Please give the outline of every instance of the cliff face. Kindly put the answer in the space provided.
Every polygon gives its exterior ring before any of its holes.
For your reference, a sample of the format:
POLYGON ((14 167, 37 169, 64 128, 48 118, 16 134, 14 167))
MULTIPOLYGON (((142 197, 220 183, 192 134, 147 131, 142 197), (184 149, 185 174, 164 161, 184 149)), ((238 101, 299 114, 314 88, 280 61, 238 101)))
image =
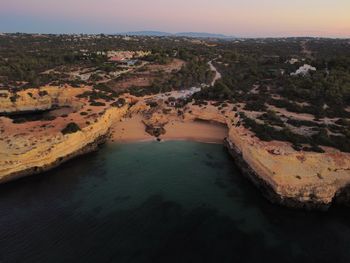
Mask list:
MULTIPOLYGON (((101 142, 101 137, 106 136, 111 125, 115 121, 121 118, 127 112, 127 108, 126 106, 120 109, 114 108, 107 109, 105 113, 94 123, 75 133, 65 135, 61 134, 57 134, 54 136, 44 137, 36 143, 36 147, 29 150, 18 155, 16 153, 12 154, 7 154, 6 158, 1 158, 0 163, 0 183, 26 175, 28 172, 33 173, 49 169, 52 165, 56 166, 57 162, 61 162, 75 156, 80 151, 90 145, 88 151, 93 150, 92 144, 96 141, 101 142)), ((80 152, 85 154, 85 151, 80 152)))
POLYGON ((187 120, 193 120, 197 119, 215 122, 230 125, 230 121, 235 118, 233 113, 231 112, 226 114, 222 114, 217 108, 211 105, 205 106, 206 107, 201 107, 193 105, 189 105, 187 110, 185 111, 184 115, 184 119, 187 120))
POLYGON ((318 208, 326 208, 331 205, 333 201, 349 202, 350 198, 344 191, 348 191, 350 183, 350 154, 333 149, 327 148, 325 153, 303 152, 295 151, 287 142, 264 142, 255 137, 250 131, 241 126, 235 126, 240 119, 232 114, 234 113, 223 114, 214 107, 208 106, 204 109, 197 106, 191 106, 185 115, 187 119, 198 119, 215 121, 227 124, 229 129, 226 145, 231 153, 235 158, 237 163, 245 173, 249 173, 249 178, 262 188, 273 201, 286 205, 295 207, 318 208))
POLYGON ((64 87, 46 86, 39 89, 29 89, 17 92, 18 93, 11 93, 6 91, 1 93, 0 100, 0 113, 15 113, 26 111, 31 111, 46 110, 50 109, 54 106, 64 106, 79 107, 80 103, 76 96, 81 93, 90 89, 86 88, 75 88, 67 86, 64 87))
POLYGON ((350 158, 349 154, 335 151, 330 151, 325 153, 297 152, 291 149, 289 146, 282 143, 268 143, 258 142, 248 137, 244 129, 235 128, 231 128, 228 137, 229 147, 239 153, 242 158, 255 172, 257 176, 269 185, 272 189, 280 198, 279 202, 284 203, 288 203, 293 206, 322 207, 326 207, 330 205, 334 199, 346 186, 350 184, 350 158))
MULTIPOLYGON (((350 202, 350 154, 330 148, 324 148, 326 153, 300 152, 294 150, 289 143, 276 141, 268 142, 261 141, 240 124, 239 115, 231 110, 232 105, 228 105, 225 109, 218 110, 215 106, 209 104, 205 106, 187 105, 183 111, 183 121, 189 121, 199 119, 226 124, 229 130, 225 144, 238 166, 248 178, 260 188, 270 200, 292 207, 317 208, 327 208, 334 202, 350 202)), ((144 103, 138 103, 129 109, 127 105, 121 108, 115 108, 108 105, 101 107, 93 107, 86 99, 75 97, 90 88, 52 87, 45 87, 39 90, 28 90, 17 93, 16 101, 11 100, 9 96, 0 98, 0 109, 7 112, 18 111, 28 111, 49 109, 54 105, 75 107, 75 111, 66 118, 59 117, 55 120, 47 122, 32 122, 28 124, 14 124, 8 118, 0 117, 0 183, 25 175, 42 172, 63 162, 75 156, 95 149, 98 143, 103 142, 113 122, 119 120, 127 114, 149 111, 151 109, 144 103), (68 123, 73 120, 79 124, 82 130, 75 133, 63 135, 60 130, 68 123)), ((173 109, 170 115, 159 112, 154 112, 144 120, 145 124, 156 124, 161 126, 168 122, 170 118, 178 118, 178 111, 173 109)), ((135 98, 124 97, 127 101, 132 102, 135 98)))
MULTIPOLYGON (((116 108, 112 107, 104 109, 98 114, 94 114, 89 120, 85 126, 81 125, 81 130, 74 133, 64 135, 58 130, 54 126, 64 123, 59 119, 52 122, 46 122, 43 124, 50 128, 42 132, 24 133, 26 124, 16 125, 9 122, 7 118, 2 117, 0 123, 4 126, 6 137, 0 141, 0 183, 21 177, 27 175, 42 172, 63 162, 75 156, 95 149, 98 143, 103 142, 113 122, 118 120, 127 113, 127 105, 121 108, 116 108)), ((38 109, 43 109, 58 101, 62 105, 67 105, 72 106, 71 102, 76 99, 74 95, 82 93, 85 89, 68 88, 63 90, 48 87, 49 95, 44 95, 42 100, 31 106, 31 99, 18 100, 16 104, 10 104, 11 109, 31 110, 38 109)), ((8 103, 0 104, 3 109, 8 103)), ((78 100, 73 103, 85 104, 78 100)), ((80 117, 79 113, 75 114, 80 117)), ((76 118, 72 115, 71 118, 76 118)), ((36 126, 40 125, 33 123, 36 126)))

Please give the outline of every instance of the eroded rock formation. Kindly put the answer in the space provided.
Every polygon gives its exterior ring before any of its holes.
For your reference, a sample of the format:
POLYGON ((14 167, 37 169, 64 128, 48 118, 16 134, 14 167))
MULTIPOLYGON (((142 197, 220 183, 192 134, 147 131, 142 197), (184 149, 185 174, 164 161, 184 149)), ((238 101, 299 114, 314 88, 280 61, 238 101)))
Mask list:
POLYGON ((178 118, 185 122, 198 119, 215 122, 227 125, 229 132, 225 141, 225 145, 240 169, 255 185, 259 187, 268 198, 274 202, 292 207, 325 209, 335 202, 349 203, 350 197, 350 154, 328 147, 323 147, 324 153, 307 152, 294 150, 289 143, 277 141, 265 142, 260 140, 249 130, 242 125, 239 115, 232 111, 232 105, 228 105, 226 110, 221 110, 210 104, 203 106, 188 104, 181 110, 176 109, 152 108, 143 100, 139 100, 131 96, 125 96, 126 101, 135 105, 130 108, 126 105, 122 107, 111 107, 112 102, 103 106, 91 106, 87 99, 76 97, 90 88, 71 88, 45 87, 39 90, 27 90, 16 94, 16 101, 12 98, 15 94, 9 94, 0 98, 0 108, 2 112, 31 111, 49 109, 55 105, 62 106, 74 106, 75 111, 66 117, 60 117, 48 122, 42 121, 19 124, 15 124, 5 117, 0 117, 1 136, 0 145, 0 183, 25 175, 42 172, 63 162, 77 155, 96 149, 97 145, 104 141, 112 124, 126 115, 143 113, 145 126, 154 127, 164 127, 170 119, 178 118), (63 135, 61 131, 67 123, 72 121, 76 122, 81 129, 74 133, 63 135))
POLYGON ((320 153, 299 151, 295 151, 289 143, 280 141, 264 142, 255 137, 253 133, 245 128, 241 125, 237 125, 240 121, 239 116, 230 113, 225 115, 218 111, 215 107, 207 106, 206 109, 196 106, 191 106, 185 114, 186 118, 191 119, 195 118, 199 119, 215 121, 228 124, 229 132, 225 144, 237 164, 241 169, 243 173, 249 177, 265 194, 271 201, 292 207, 299 207, 311 209, 326 209, 334 202, 350 202, 350 196, 348 195, 350 182, 350 154, 332 148, 324 147, 326 153, 320 153))
POLYGON ((90 105, 86 99, 78 98, 76 96, 90 89, 87 87, 83 88, 59 87, 45 87, 39 90, 29 90, 18 92, 16 101, 10 101, 10 97, 15 95, 10 93, 7 98, 2 98, 0 102, 0 108, 2 112, 47 110, 54 106, 67 106, 74 107, 76 111, 66 116, 58 117, 53 120, 47 121, 43 120, 18 124, 14 123, 8 118, 4 117, 0 117, 1 136, 0 145, 0 183, 15 179, 26 175, 38 173, 49 169, 58 165, 63 162, 76 156, 93 150, 106 139, 110 127, 113 122, 119 120, 127 111, 128 106, 126 105, 120 108, 114 107, 95 107, 90 105), (82 129, 76 132, 64 135, 61 131, 67 124, 73 121, 82 129), (42 90, 46 92, 39 95, 42 90), (32 94, 28 96, 28 91, 32 94))

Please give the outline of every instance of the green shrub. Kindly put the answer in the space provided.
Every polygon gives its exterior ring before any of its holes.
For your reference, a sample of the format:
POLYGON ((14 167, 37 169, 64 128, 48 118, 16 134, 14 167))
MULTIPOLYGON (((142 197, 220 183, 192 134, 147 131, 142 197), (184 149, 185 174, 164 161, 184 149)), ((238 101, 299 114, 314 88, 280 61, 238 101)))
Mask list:
POLYGON ((39 91, 39 93, 38 93, 40 97, 47 95, 48 95, 48 92, 46 91, 39 91))
POLYGON ((107 104, 100 102, 93 101, 89 104, 92 106, 104 106, 107 104))
POLYGON ((118 100, 111 104, 111 106, 120 108, 124 106, 126 102, 124 98, 118 98, 118 100))
POLYGON ((62 131, 61 131, 63 135, 75 133, 81 130, 79 126, 76 123, 72 122, 68 124, 67 125, 62 131))
POLYGON ((20 96, 16 94, 14 94, 14 95, 10 97, 10 101, 13 102, 13 103, 17 101, 17 98, 21 97, 20 96))

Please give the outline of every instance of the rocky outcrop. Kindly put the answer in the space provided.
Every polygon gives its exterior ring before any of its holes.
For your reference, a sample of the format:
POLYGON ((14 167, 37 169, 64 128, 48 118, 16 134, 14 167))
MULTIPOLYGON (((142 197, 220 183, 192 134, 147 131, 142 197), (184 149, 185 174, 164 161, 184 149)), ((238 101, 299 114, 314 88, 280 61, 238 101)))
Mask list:
POLYGON ((262 142, 251 136, 250 132, 241 127, 232 127, 229 133, 228 140, 230 145, 236 147, 229 147, 232 151, 239 152, 245 162, 255 173, 257 180, 263 180, 277 194, 279 203, 294 207, 317 208, 326 208, 330 206, 334 200, 350 183, 350 155, 333 149, 328 149, 325 153, 303 152, 299 152, 292 149, 287 143, 281 142, 262 142))
POLYGON ((113 122, 120 120, 126 113, 128 109, 128 104, 120 108, 114 107, 91 107, 86 101, 77 99, 76 95, 80 94, 88 88, 75 88, 45 87, 46 93, 42 93, 43 99, 31 105, 32 99, 27 99, 19 100, 15 103, 9 104, 4 100, 0 102, 0 108, 10 107, 10 110, 39 110, 46 109, 54 104, 58 103, 62 105, 72 106, 72 104, 82 106, 88 104, 84 110, 89 109, 89 116, 85 111, 82 116, 79 111, 65 118, 58 118, 53 121, 36 122, 27 124, 12 124, 9 119, 2 117, 0 120, 2 136, 0 143, 0 183, 6 182, 21 177, 32 174, 36 174, 52 168, 76 156, 95 150, 99 144, 104 142, 107 137, 110 128, 113 122), (63 135, 61 131, 71 120, 77 121, 80 125, 80 130, 73 133, 63 135), (39 127, 47 127, 33 132, 27 131, 39 127))
POLYGON ((20 177, 45 171, 60 164, 61 163, 74 157, 93 150, 96 149, 97 145, 104 141, 113 122, 120 119, 127 112, 127 105, 122 108, 110 108, 105 111, 103 115, 98 118, 97 121, 75 133, 63 135, 62 133, 55 134, 52 136, 44 138, 36 143, 36 146, 18 155, 16 153, 12 154, 7 154, 6 157, 0 160, 0 183, 15 179, 20 177))
POLYGON ((328 209, 331 203, 324 203, 317 200, 301 200, 297 198, 285 196, 278 194, 271 184, 270 184, 259 175, 246 161, 243 156, 242 152, 227 138, 224 140, 224 145, 232 157, 234 162, 244 176, 245 176, 258 188, 259 188, 264 196, 273 203, 275 203, 289 207, 296 208, 303 208, 309 210, 315 209, 324 210, 328 209))
POLYGON ((15 180, 26 176, 38 174, 45 172, 54 168, 69 160, 79 156, 82 155, 92 152, 98 149, 99 145, 103 144, 106 140, 108 136, 104 135, 105 136, 101 136, 94 141, 86 145, 74 152, 68 153, 64 156, 59 157, 50 163, 44 164, 39 165, 41 166, 28 166, 28 168, 23 168, 23 170, 19 170, 6 175, 0 178, 0 183, 4 183, 6 182, 15 180))
MULTIPOLYGON (((63 162, 76 156, 96 149, 97 145, 104 141, 113 122, 120 119, 129 113, 145 113, 144 124, 154 132, 154 128, 164 127, 170 118, 181 118, 185 121, 198 120, 211 121, 227 125, 229 132, 225 141, 225 145, 236 164, 241 170, 264 194, 267 198, 273 202, 292 207, 310 209, 326 209, 333 203, 350 203, 350 154, 334 149, 324 147, 325 153, 295 151, 289 143, 277 141, 265 142, 258 139, 253 133, 242 126, 239 115, 232 111, 232 104, 220 109, 210 104, 203 106, 189 104, 180 112, 174 109, 167 113, 163 113, 162 109, 152 110, 144 103, 135 103, 136 99, 126 97, 126 101, 133 102, 134 106, 128 109, 128 104, 120 108, 107 106, 102 108, 89 106, 90 113, 84 112, 83 116, 89 113, 90 119, 80 116, 79 111, 75 113, 83 124, 80 131, 70 134, 63 135, 60 129, 44 131, 39 136, 34 131, 35 137, 30 137, 16 130, 18 126, 12 126, 8 119, 0 117, 1 133, 5 127, 16 135, 0 139, 0 183, 8 181, 19 177, 44 171, 56 166, 63 162), (13 151, 2 147, 2 145, 17 144, 17 148, 13 151)), ((28 89, 15 100, 2 95, 0 102, 0 110, 12 111, 39 110, 47 109, 53 105, 77 105, 83 108, 86 101, 78 99, 76 95, 83 92, 85 88, 80 90, 67 87, 62 90, 50 87, 46 87, 44 92, 28 95, 28 89), (42 96, 38 101, 32 99, 31 96, 42 96)), ((59 125, 61 120, 58 120, 55 124, 59 125)), ((22 131, 26 129, 22 127, 22 131)))
POLYGON ((3 91, 0 95, 0 114, 7 114, 25 112, 31 112, 47 110, 57 107, 67 106, 80 108, 81 103, 76 96, 84 91, 90 90, 87 88, 75 88, 68 86, 61 87, 53 86, 45 86, 38 89, 28 89, 19 91, 15 93, 7 91, 3 91))
POLYGON ((241 170, 255 185, 259 187, 267 198, 272 201, 289 207, 311 209, 326 209, 334 203, 349 203, 350 199, 350 154, 329 148, 325 148, 325 153, 306 152, 294 150, 289 143, 276 141, 270 142, 265 142, 261 141, 251 132, 239 124, 239 116, 231 113, 223 114, 211 106, 204 107, 192 106, 186 111, 185 117, 188 119, 198 119, 209 120, 227 124, 229 128, 229 133, 225 141, 225 145, 237 165, 241 170))

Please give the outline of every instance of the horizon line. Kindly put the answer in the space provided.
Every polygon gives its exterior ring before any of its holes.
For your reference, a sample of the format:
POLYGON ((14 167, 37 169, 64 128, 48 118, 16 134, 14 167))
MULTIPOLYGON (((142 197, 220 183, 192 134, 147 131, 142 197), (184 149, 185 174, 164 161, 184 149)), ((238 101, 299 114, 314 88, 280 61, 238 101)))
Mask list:
MULTIPOLYGON (((177 36, 176 34, 194 33, 195 34, 203 34, 222 35, 222 38, 248 39, 266 39, 281 38, 279 39, 286 38, 313 38, 318 39, 316 38, 329 39, 341 39, 345 40, 350 39, 350 36, 343 37, 337 36, 321 36, 323 35, 315 36, 292 35, 286 36, 247 36, 229 35, 221 33, 203 32, 190 31, 172 32, 152 30, 142 30, 138 31, 129 31, 125 32, 107 33, 99 32, 99 33, 69 32, 63 32, 59 33, 57 32, 53 33, 49 32, 32 32, 10 31, 0 31, 0 35, 3 34, 16 34, 39 35, 93 35, 124 36, 128 35, 130 36, 163 37, 185 37, 183 36, 177 36), (155 36, 144 34, 146 35, 133 35, 129 33, 141 33, 143 32, 147 32, 162 33, 169 34, 169 36, 163 36, 159 35, 159 36, 153 35, 155 36)), ((196 37, 186 36, 192 38, 207 38, 205 37, 196 37)), ((220 38, 218 37, 206 37, 209 38, 220 38)))

